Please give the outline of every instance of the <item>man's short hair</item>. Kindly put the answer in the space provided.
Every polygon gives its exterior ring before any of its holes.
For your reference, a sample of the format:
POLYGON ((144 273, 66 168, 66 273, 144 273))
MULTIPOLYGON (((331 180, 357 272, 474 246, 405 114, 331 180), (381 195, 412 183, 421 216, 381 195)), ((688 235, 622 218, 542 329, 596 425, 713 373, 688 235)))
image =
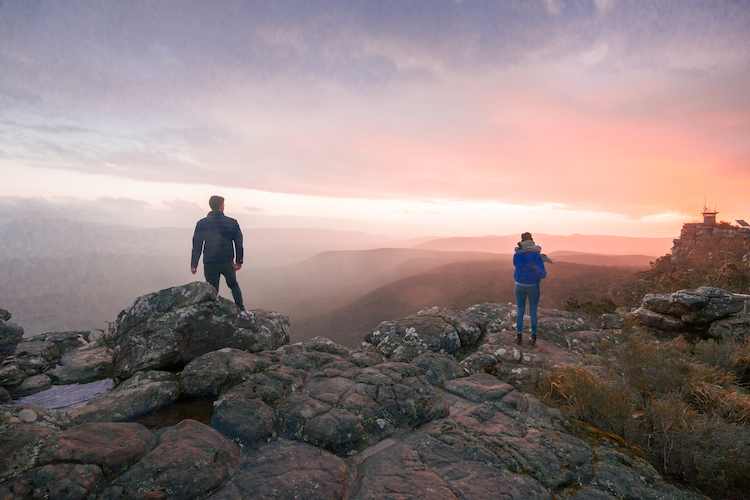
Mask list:
POLYGON ((212 196, 209 200, 209 205, 212 210, 220 210, 225 200, 223 197, 219 196, 212 196))

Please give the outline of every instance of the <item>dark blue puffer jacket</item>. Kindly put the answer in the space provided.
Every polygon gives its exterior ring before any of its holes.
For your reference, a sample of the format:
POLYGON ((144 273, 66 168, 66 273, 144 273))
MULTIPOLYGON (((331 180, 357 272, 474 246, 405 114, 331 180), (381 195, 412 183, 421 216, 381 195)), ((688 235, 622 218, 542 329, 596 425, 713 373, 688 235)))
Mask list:
POLYGON ((227 217, 220 210, 213 210, 206 217, 197 222, 193 239, 193 247, 191 261, 191 268, 197 268, 199 258, 202 251, 204 263, 212 264, 235 261, 238 265, 243 263, 243 237, 238 223, 235 219, 227 217))
POLYGON ((515 267, 514 278, 516 283, 524 285, 534 285, 539 284, 540 280, 546 277, 546 270, 541 255, 537 253, 529 251, 527 252, 518 252, 514 254, 513 261, 515 267))

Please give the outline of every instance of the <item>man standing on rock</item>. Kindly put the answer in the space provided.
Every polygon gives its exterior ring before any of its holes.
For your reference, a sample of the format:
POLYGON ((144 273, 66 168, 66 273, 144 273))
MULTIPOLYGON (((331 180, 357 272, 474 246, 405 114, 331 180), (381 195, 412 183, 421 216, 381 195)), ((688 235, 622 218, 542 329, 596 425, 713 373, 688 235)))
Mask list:
POLYGON ((236 278, 236 271, 241 269, 243 261, 243 237, 237 220, 224 216, 224 198, 219 196, 212 196, 209 201, 209 205, 212 210, 208 215, 197 223, 193 238, 193 246, 191 262, 191 273, 196 275, 198 261, 203 251, 204 274, 207 282, 213 286, 218 292, 219 288, 220 276, 224 275, 226 282, 232 293, 235 302, 241 311, 245 311, 242 297, 241 290, 236 278))

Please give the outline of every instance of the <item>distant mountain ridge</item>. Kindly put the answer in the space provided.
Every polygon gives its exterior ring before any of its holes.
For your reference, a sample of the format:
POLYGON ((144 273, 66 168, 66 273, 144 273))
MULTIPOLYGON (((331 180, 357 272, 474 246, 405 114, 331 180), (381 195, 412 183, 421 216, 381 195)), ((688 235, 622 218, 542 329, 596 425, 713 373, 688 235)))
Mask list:
MULTIPOLYGON (((655 238, 576 234, 564 236, 539 233, 534 233, 534 241, 541 246, 543 252, 548 253, 559 251, 566 251, 618 255, 628 255, 639 254, 653 256, 660 256, 670 252, 673 242, 673 238, 655 238)), ((491 235, 476 237, 462 237, 440 238, 416 245, 415 248, 449 251, 470 251, 496 253, 512 253, 520 238, 518 234, 501 236, 491 235)))

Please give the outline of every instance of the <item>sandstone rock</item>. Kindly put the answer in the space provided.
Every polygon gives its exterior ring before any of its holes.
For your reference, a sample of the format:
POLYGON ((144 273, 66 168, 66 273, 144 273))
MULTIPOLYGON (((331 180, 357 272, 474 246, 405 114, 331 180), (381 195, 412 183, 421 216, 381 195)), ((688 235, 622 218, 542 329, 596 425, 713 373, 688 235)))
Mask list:
POLYGON ((84 347, 69 349, 62 354, 59 366, 44 373, 51 378, 54 384, 73 384, 86 383, 107 378, 112 376, 113 368, 112 357, 105 348, 92 343, 84 347))
POLYGON ((401 320, 383 322, 374 329, 365 337, 365 341, 377 347, 383 355, 390 358, 399 347, 409 345, 434 352, 455 354, 474 345, 484 331, 486 320, 481 314, 444 309, 436 307, 424 309, 415 314, 401 320))
POLYGON ((154 412, 171 404, 176 400, 179 394, 179 386, 174 376, 166 372, 152 371, 138 373, 118 386, 113 391, 102 394, 86 404, 71 409, 66 412, 76 423, 81 424, 85 422, 110 422, 131 421, 154 412))
POLYGON ((603 329, 607 329, 611 330, 623 328, 624 324, 624 319, 621 315, 617 314, 603 314, 596 320, 596 326, 603 329))
POLYGON ((15 364, 29 376, 40 374, 56 364, 59 360, 61 355, 60 349, 52 342, 37 340, 21 341, 17 346, 14 354, 12 358, 15 364))
POLYGON ((492 355, 480 352, 476 352, 468 357, 461 361, 460 365, 467 373, 472 374, 480 373, 491 370, 497 363, 497 359, 492 355))
POLYGON ((351 497, 358 500, 384 498, 412 499, 449 500, 456 500, 457 496, 453 492, 449 484, 435 472, 431 470, 422 463, 418 454, 402 443, 397 443, 368 459, 360 466, 360 473, 362 477, 359 487, 359 491, 351 497))
POLYGON ((120 377, 127 377, 139 370, 183 368, 190 361, 206 353, 227 347, 256 352, 261 350, 274 349, 289 342, 289 323, 287 318, 273 312, 259 310, 242 312, 230 301, 218 296, 212 286, 203 282, 195 282, 187 285, 167 289, 140 297, 127 309, 118 314, 117 329, 114 335, 115 347, 115 372, 120 377))
POLYGON ((157 446, 126 472, 113 481, 105 490, 100 498, 104 500, 118 500, 126 498, 135 500, 157 498, 173 499, 202 498, 222 487, 240 465, 241 457, 239 446, 208 426, 193 420, 185 420, 162 431, 157 446))
MULTIPOLYGON (((519 347, 515 342, 515 330, 488 334, 478 349, 478 352, 491 355, 497 360, 497 364, 490 371, 499 379, 512 385, 516 388, 527 391, 542 388, 539 384, 543 381, 545 371, 555 365, 574 365, 582 361, 581 355, 554 342, 548 342, 540 332, 536 347, 532 349, 527 343, 519 347)), ((572 331, 567 334, 574 337, 578 332, 572 331)))
POLYGON ((40 392, 46 389, 52 385, 52 379, 45 374, 41 374, 28 377, 20 384, 11 389, 12 395, 17 398, 40 392))
POLYGON ((260 440, 264 440, 272 435, 274 428, 274 411, 260 399, 247 398, 241 391, 231 391, 214 403, 214 411, 210 422, 212 427, 230 439, 235 439, 246 445, 250 445, 260 440))
POLYGON ((36 457, 43 448, 46 441, 58 431, 48 426, 33 424, 22 424, 8 425, 6 420, 3 431, 0 435, 0 448, 3 452, 3 460, 0 460, 0 481, 6 480, 10 477, 20 474, 36 465, 36 457))
POLYGON ((90 345, 92 342, 90 338, 91 331, 65 331, 63 332, 49 332, 36 335, 27 339, 27 340, 32 341, 51 342, 55 344, 62 354, 66 352, 66 351, 90 345))
POLYGON ((431 352, 426 352, 412 360, 412 364, 420 368, 424 371, 424 376, 431 385, 439 387, 446 381, 466 376, 466 371, 458 364, 453 356, 445 355, 441 355, 431 352))
POLYGON ((94 465, 98 466, 108 475, 122 472, 135 463, 147 453, 154 449, 157 443, 157 436, 141 424, 123 422, 113 423, 84 423, 50 437, 46 442, 38 457, 38 464, 51 464, 59 462, 67 462, 94 465))
POLYGON ((349 356, 349 349, 344 346, 338 344, 329 339, 322 337, 315 337, 307 343, 307 350, 313 350, 341 356, 349 356))
POLYGON ((7 319, 0 318, 0 363, 2 363, 6 357, 12 355, 14 352, 18 343, 23 339, 24 329, 14 323, 8 321, 10 318, 10 314, 3 310, 4 312, 3 317, 7 317, 7 319))
POLYGON ((44 498, 74 500, 85 500, 95 494, 104 483, 105 479, 102 471, 98 466, 92 465, 68 464, 56 464, 38 467, 30 470, 0 485, 0 496, 4 498, 44 498))
POLYGON ((12 316, 10 312, 4 309, 0 308, 0 321, 6 321, 6 322, 10 320, 12 316))
POLYGON ((700 287, 693 290, 682 290, 669 294, 648 294, 644 297, 640 308, 634 313, 636 318, 644 325, 666 330, 705 328, 712 322, 743 310, 745 299, 737 298, 732 294, 721 289, 713 287, 700 287))
POLYGON ((214 397, 220 395, 222 391, 247 379, 251 375, 267 368, 271 365, 268 360, 255 354, 232 348, 224 348, 203 355, 189 362, 182 372, 180 378, 180 383, 185 396, 193 398, 214 397))
POLYGON ((631 313, 631 317, 644 326, 670 332, 677 332, 686 330, 687 326, 681 319, 672 317, 665 314, 654 312, 643 307, 640 307, 631 313))
POLYGON ((349 467, 345 461, 335 455, 308 444, 280 439, 260 448, 249 451, 245 463, 223 490, 210 497, 213 500, 251 498, 261 500, 303 499, 308 500, 345 500, 350 498, 348 494, 349 467))
POLYGON ((264 372, 251 375, 246 381, 228 391, 223 397, 254 398, 258 398, 270 405, 274 405, 281 400, 293 392, 300 390, 304 381, 307 377, 307 373, 304 371, 284 366, 274 366, 264 372))
POLYGON ((0 367, 0 386, 7 388, 12 388, 17 386, 23 382, 28 376, 26 372, 18 367, 15 363, 6 363, 0 367))
POLYGON ((739 315, 713 322, 709 328, 708 332, 708 336, 714 338, 743 342, 750 338, 750 316, 745 316, 739 315))

